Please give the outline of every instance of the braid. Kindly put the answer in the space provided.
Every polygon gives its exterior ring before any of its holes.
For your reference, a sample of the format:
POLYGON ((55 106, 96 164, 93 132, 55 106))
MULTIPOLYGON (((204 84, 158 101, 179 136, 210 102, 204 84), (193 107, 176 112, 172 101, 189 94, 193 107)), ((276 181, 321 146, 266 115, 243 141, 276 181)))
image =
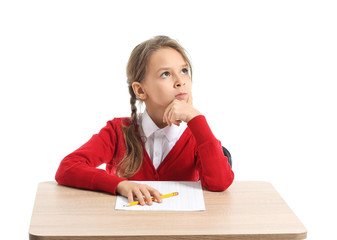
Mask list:
POLYGON ((129 86, 130 99, 131 111, 131 125, 133 125, 134 126, 136 122, 137 118, 137 112, 136 101, 137 99, 135 94, 132 88, 132 86, 129 86))
POLYGON ((125 140, 125 144, 127 149, 127 151, 124 157, 121 161, 117 166, 117 173, 120 177, 124 177, 126 178, 134 175, 140 168, 142 164, 143 158, 143 146, 138 130, 136 126, 137 122, 137 110, 136 103, 137 99, 135 94, 131 86, 129 86, 130 99, 131 111, 131 122, 130 126, 123 126, 123 132, 125 140))

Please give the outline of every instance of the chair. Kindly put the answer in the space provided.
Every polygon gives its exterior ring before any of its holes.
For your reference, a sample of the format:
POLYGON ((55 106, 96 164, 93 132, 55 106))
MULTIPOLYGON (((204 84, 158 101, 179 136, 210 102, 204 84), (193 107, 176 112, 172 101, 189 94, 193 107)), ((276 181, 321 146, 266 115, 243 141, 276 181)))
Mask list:
POLYGON ((232 160, 230 152, 224 147, 222 145, 222 149, 224 154, 228 159, 228 163, 229 162, 231 169, 232 167, 232 160))

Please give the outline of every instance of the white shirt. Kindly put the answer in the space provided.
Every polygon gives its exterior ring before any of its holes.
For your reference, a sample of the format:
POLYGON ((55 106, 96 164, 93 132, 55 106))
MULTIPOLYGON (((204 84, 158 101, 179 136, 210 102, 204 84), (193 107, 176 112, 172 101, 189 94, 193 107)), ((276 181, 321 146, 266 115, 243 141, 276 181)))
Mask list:
POLYGON ((153 163, 156 170, 160 164, 171 150, 185 130, 188 125, 184 122, 181 123, 180 126, 172 125, 171 127, 167 126, 167 127, 161 129, 156 125, 148 114, 146 109, 143 114, 139 116, 138 120, 138 124, 142 127, 143 132, 146 138, 145 147, 148 154, 153 163))

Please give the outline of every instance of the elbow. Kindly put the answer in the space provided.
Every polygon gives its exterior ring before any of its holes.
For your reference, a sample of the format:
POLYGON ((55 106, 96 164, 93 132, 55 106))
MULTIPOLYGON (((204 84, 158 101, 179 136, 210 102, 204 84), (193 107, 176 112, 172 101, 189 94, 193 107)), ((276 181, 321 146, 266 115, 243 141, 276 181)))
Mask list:
POLYGON ((231 177, 222 182, 221 189, 220 187, 218 191, 224 191, 228 189, 230 187, 234 180, 234 173, 231 177))
POLYGON ((69 177, 71 171, 70 170, 72 169, 73 165, 69 160, 68 162, 66 157, 65 159, 62 160, 56 172, 55 177, 56 182, 62 185, 66 185, 67 184, 67 180, 69 177))
POLYGON ((207 189, 211 191, 219 192, 227 190, 233 182, 234 180, 234 174, 231 170, 230 173, 227 174, 211 180, 207 181, 204 180, 203 182, 203 186, 207 189))
POLYGON ((64 174, 62 170, 61 171, 61 166, 60 166, 57 171, 55 175, 55 178, 56 182, 63 185, 64 184, 63 179, 64 181, 64 174))

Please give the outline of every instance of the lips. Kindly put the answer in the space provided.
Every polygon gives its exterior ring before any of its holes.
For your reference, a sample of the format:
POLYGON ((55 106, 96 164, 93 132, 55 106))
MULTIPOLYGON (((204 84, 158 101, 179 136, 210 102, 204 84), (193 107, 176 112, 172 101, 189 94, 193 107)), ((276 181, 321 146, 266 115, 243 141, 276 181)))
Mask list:
POLYGON ((187 93, 179 93, 181 94, 177 94, 175 97, 175 98, 180 99, 185 99, 187 97, 187 93))

